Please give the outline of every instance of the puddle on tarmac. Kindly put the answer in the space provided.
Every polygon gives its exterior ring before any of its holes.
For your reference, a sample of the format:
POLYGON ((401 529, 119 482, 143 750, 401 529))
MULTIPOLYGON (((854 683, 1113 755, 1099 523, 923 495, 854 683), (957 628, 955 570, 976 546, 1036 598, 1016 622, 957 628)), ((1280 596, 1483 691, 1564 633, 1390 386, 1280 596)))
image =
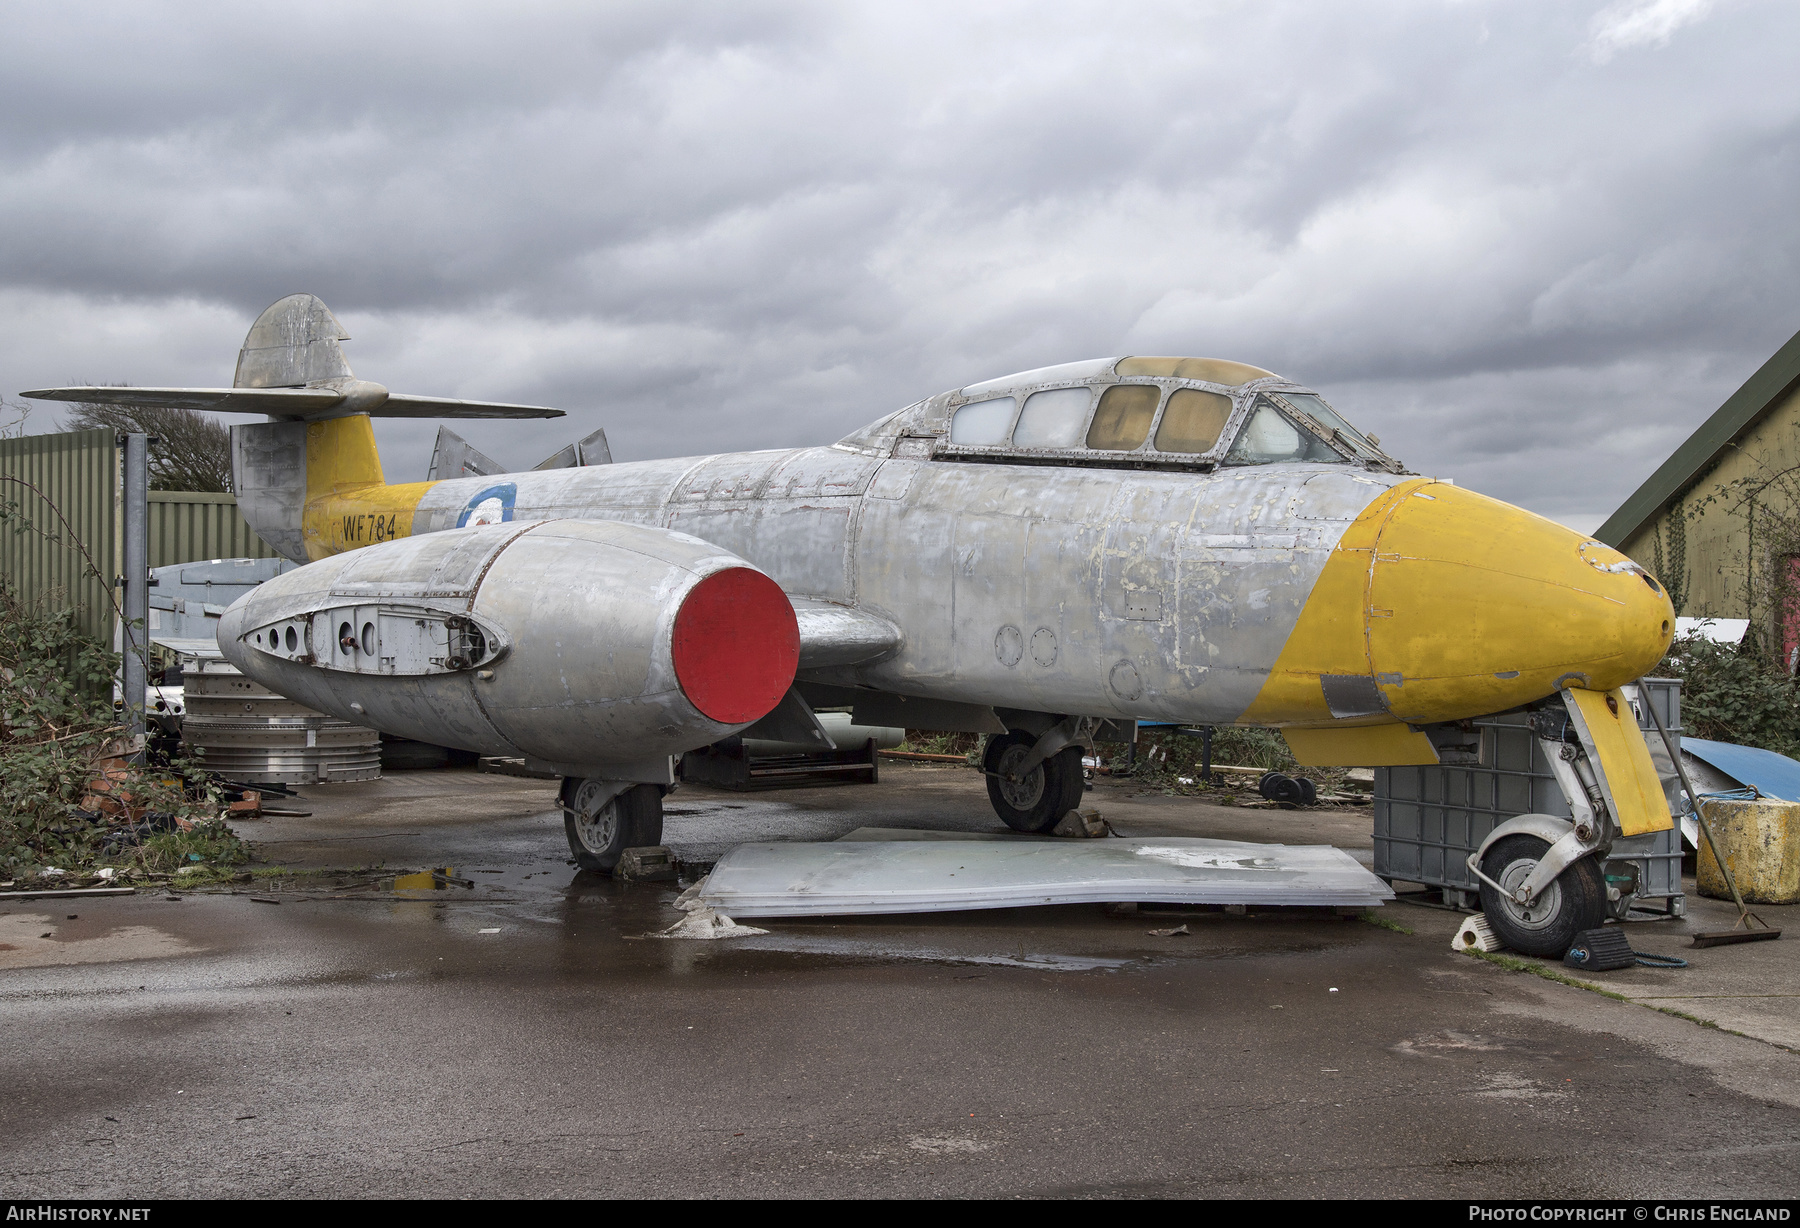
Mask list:
POLYGON ((78 938, 67 938, 64 923, 47 913, 19 913, 0 916, 0 968, 7 969, 115 962, 185 955, 201 950, 186 940, 148 925, 109 926, 100 934, 78 938))

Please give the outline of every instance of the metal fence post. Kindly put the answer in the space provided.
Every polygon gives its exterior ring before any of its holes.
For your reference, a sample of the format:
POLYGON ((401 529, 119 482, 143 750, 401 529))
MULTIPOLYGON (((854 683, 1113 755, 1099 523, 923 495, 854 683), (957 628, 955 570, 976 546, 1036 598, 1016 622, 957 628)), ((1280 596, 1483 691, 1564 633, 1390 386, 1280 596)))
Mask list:
POLYGON ((122 606, 124 622, 121 640, 123 651, 122 682, 126 735, 140 738, 145 732, 145 706, 148 677, 148 605, 149 563, 148 435, 135 433, 124 435, 122 489, 123 517, 123 578, 122 606))

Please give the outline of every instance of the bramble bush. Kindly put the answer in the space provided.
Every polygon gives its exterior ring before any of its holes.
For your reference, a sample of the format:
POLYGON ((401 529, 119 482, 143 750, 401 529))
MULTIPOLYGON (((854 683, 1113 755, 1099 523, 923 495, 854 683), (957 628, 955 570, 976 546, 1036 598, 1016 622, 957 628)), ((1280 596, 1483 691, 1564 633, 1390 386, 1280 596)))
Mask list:
POLYGON ((178 761, 164 767, 116 767, 124 736, 109 697, 120 656, 76 628, 73 612, 23 601, 10 584, 0 580, 0 876, 15 880, 51 867, 71 872, 109 862, 149 870, 173 869, 197 837, 215 857, 241 860, 246 851, 219 819, 217 796, 197 767, 178 761), (108 789, 131 799, 119 812, 109 816, 79 809, 93 782, 109 776, 108 789), (127 833, 151 813, 163 815, 170 826, 192 825, 192 830, 144 837, 127 833))
POLYGON ((1655 672, 1659 676, 1682 678, 1681 712, 1684 734, 1701 738, 1756 747, 1800 758, 1800 685, 1753 648, 1739 648, 1696 637, 1677 639, 1655 672))

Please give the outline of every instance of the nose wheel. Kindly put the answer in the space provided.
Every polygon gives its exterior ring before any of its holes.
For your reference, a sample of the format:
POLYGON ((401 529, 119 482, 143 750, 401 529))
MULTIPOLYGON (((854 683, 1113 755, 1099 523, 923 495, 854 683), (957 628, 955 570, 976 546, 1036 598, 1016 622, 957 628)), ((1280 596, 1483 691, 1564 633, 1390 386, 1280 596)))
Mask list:
POLYGON ((1029 757, 1037 738, 1020 730, 990 738, 984 755, 987 789, 993 808, 1006 825, 1016 831, 1038 833, 1050 831, 1068 811, 1080 808, 1084 789, 1081 746, 1069 746, 1022 773, 1018 769, 1029 757))
POLYGON ((563 778, 560 797, 565 820, 565 831, 572 856, 583 870, 610 874, 626 848, 660 845, 662 830, 662 791, 656 784, 628 784, 596 778, 563 778))
POLYGON ((1502 886, 1505 894, 1484 882, 1479 886, 1482 908, 1497 937, 1510 948, 1526 954, 1554 957, 1564 955, 1579 932, 1600 926, 1606 917, 1607 899, 1603 868, 1595 856, 1584 857, 1567 867, 1562 874, 1527 903, 1513 896, 1549 850, 1548 841, 1528 834, 1516 834, 1496 842, 1481 860, 1482 873, 1502 886))

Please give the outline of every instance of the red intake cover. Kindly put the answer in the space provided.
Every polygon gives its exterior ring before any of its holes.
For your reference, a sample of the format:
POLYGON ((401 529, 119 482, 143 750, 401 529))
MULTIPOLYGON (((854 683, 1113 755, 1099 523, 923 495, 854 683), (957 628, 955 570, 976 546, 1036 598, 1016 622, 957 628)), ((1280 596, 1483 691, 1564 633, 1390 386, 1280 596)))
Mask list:
POLYGON ((675 617, 672 641, 673 665, 683 693, 702 714, 723 724, 741 724, 757 720, 773 709, 793 682, 800 648, 797 622, 791 603, 776 583, 761 572, 739 567, 713 572, 689 591, 675 617))

